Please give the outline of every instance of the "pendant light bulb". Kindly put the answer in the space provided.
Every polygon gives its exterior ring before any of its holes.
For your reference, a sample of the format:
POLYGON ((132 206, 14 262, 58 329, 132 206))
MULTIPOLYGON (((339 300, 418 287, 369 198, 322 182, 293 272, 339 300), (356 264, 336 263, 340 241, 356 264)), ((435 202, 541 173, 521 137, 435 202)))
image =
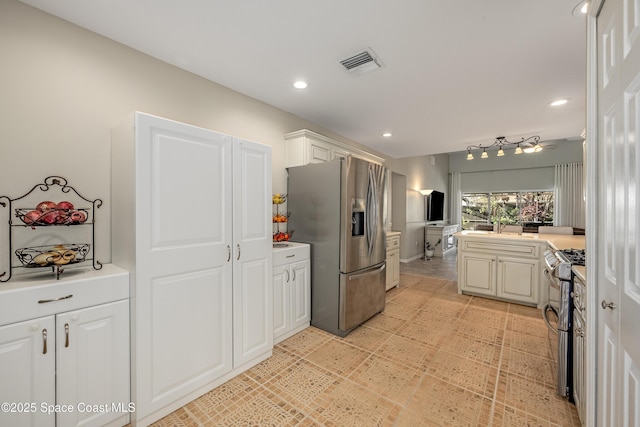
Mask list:
POLYGON ((474 158, 474 157, 470 150, 468 150, 467 160, 473 160, 474 158))
POLYGON ((543 149, 541 145, 537 144, 534 149, 534 152, 541 152, 543 149))
POLYGON ((483 154, 482 152, 481 158, 486 159, 484 158, 488 158, 488 154, 487 154, 485 149, 483 149, 483 154))
POLYGON ((500 157, 504 156, 504 152, 501 145, 500 147, 499 145, 499 149, 497 153, 497 156, 500 157))
POLYGON ((521 148, 519 143, 518 143, 516 148, 514 152, 515 155, 522 154, 523 152, 522 148, 521 148))

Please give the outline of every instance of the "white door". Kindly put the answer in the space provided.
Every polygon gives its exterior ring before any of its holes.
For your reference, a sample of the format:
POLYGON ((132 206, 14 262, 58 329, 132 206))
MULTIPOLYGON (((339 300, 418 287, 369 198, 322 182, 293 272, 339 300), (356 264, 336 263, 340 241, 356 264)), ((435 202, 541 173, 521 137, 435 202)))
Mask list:
POLYGON ((247 141, 235 139, 233 149, 233 313, 233 366, 237 367, 271 350, 273 346, 273 316, 272 265, 272 223, 271 212, 272 206, 271 147, 247 141))
POLYGON ((497 282, 497 296, 502 297, 506 299, 530 303, 538 304, 539 273, 540 269, 540 262, 536 260, 506 257, 498 257, 497 282))
POLYGON ((46 409, 55 404, 55 320, 53 316, 41 318, 0 327, 0 403, 11 403, 6 412, 4 407, 0 412, 0 426, 30 427, 35 426, 52 427, 56 424, 54 412, 47 414, 46 409), (45 411, 41 411, 41 404, 45 404, 45 411))
POLYGON ((311 269, 311 264, 309 259, 291 264, 291 308, 292 312, 291 319, 291 324, 292 330, 309 322, 311 317, 311 297, 310 293, 311 269))
POLYGON ((496 290, 495 256, 479 254, 473 254, 462 252, 459 261, 459 276, 461 284, 460 286, 461 290, 480 294, 496 296, 496 290))
POLYGON ((273 268, 273 318, 274 340, 289 331, 291 310, 290 307, 290 284, 289 286, 290 275, 289 264, 277 266, 273 268))
POLYGON ((72 405, 75 410, 71 412, 61 412, 57 414, 57 426, 102 426, 114 420, 128 415, 130 398, 129 387, 129 300, 115 302, 61 314, 56 317, 56 362, 57 370, 56 393, 58 405, 72 405))
POLYGON ((640 194, 638 175, 640 168, 640 154, 638 136, 640 132, 640 46, 637 41, 640 30, 639 1, 606 0, 597 18, 597 83, 598 131, 597 140, 598 180, 597 196, 593 202, 598 206, 596 259, 597 263, 597 284, 588 283, 586 289, 598 292, 598 307, 590 307, 592 311, 586 315, 597 315, 597 380, 596 388, 597 410, 595 424, 603 426, 623 426, 636 427, 640 425, 640 255, 637 244, 640 240, 640 211, 637 206, 640 194))
POLYGON ((141 418, 168 405, 230 371, 232 367, 232 191, 232 137, 212 131, 143 114, 137 112, 136 119, 136 256, 137 260, 135 305, 138 336, 134 336, 137 376, 137 419, 141 418))

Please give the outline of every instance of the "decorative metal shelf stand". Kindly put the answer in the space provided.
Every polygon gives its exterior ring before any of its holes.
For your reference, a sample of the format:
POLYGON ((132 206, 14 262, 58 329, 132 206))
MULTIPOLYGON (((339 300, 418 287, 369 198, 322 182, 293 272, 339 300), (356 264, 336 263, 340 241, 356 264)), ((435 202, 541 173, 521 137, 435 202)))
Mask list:
MULTIPOLYGON (((7 282, 13 277, 12 270, 18 268, 51 268, 57 280, 64 271, 64 267, 91 261, 93 269, 100 270, 103 266, 95 257, 95 213, 102 205, 102 199, 91 200, 83 196, 73 187, 68 184, 65 178, 58 176, 50 176, 45 178, 43 182, 34 186, 26 193, 19 197, 13 198, 6 196, 0 196, 0 207, 8 209, 8 271, 0 271, 0 282, 7 282), (80 227, 85 226, 91 228, 91 241, 87 243, 77 243, 57 242, 53 244, 24 247, 14 249, 15 236, 14 232, 19 229, 30 229, 35 230, 56 227, 80 227), (56 203, 45 201, 38 203, 38 206, 26 207, 28 206, 15 207, 22 200, 25 204, 29 196, 35 196, 38 192, 45 193, 56 189, 60 195, 70 195, 75 203, 87 203, 91 206, 77 207, 69 201, 56 203), (20 265, 13 261, 19 261, 20 265)), ((42 237, 48 237, 44 232, 42 237)))

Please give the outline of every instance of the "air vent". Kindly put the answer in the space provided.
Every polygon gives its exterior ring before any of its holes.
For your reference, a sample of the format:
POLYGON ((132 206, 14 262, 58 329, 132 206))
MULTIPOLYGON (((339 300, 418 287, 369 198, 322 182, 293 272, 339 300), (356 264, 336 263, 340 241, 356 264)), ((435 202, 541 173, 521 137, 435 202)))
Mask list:
POLYGON ((358 52, 345 59, 341 60, 340 62, 350 73, 359 74, 373 70, 381 67, 381 63, 371 48, 358 52))

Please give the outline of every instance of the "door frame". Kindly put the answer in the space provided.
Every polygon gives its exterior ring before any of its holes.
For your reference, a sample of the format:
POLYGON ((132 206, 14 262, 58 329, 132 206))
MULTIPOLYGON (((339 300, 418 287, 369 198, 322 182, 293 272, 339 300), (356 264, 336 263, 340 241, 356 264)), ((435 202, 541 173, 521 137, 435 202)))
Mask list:
POLYGON ((586 253, 587 271, 587 283, 591 285, 591 291, 587 291, 587 301, 586 338, 587 342, 586 355, 585 401, 586 413, 585 426, 596 426, 597 398, 596 392, 597 346, 598 319, 600 312, 597 301, 597 283, 598 274, 597 253, 599 237, 598 222, 598 210, 595 202, 598 198, 598 163, 596 154, 598 150, 598 87, 597 22, 597 18, 605 0, 591 0, 587 17, 587 74, 586 97, 586 137, 585 141, 586 157, 586 245, 588 249, 586 253))

